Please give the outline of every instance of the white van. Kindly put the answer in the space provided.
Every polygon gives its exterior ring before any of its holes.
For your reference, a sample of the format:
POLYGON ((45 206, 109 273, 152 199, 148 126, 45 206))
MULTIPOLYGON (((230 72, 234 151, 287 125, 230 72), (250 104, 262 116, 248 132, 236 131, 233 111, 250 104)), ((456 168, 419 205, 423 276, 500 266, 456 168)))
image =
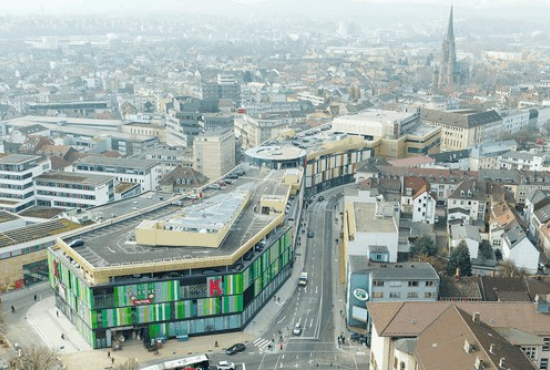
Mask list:
POLYGON ((299 279, 298 285, 301 286, 306 286, 307 284, 308 277, 308 273, 306 272, 302 272, 299 279))

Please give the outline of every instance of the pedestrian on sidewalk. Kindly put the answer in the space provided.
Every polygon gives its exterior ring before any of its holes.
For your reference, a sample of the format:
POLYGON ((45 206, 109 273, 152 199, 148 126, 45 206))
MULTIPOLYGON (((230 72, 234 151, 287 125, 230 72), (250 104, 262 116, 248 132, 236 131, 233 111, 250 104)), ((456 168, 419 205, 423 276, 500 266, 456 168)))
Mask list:
POLYGON ((111 359, 112 364, 113 366, 115 362, 115 358, 113 356, 111 359))
POLYGON ((112 357, 111 356, 110 352, 109 350, 107 354, 108 358, 112 357))
POLYGON ((16 310, 14 306, 12 305, 11 306, 11 310, 13 314, 16 310))
POLYGON ((38 297, 35 293, 34 297, 34 301, 37 301, 38 297))
POLYGON ((59 319, 59 312, 60 311, 56 310, 56 314, 59 319))

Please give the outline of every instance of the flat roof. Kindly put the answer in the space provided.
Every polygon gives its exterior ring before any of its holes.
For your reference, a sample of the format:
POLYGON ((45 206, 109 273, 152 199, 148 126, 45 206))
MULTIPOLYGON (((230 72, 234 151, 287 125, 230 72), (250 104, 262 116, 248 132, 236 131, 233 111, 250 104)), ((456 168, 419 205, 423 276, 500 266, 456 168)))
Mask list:
POLYGON ((45 222, 26 226, 6 231, 0 233, 0 248, 2 248, 13 245, 21 244, 26 242, 60 234, 72 230, 78 229, 82 226, 67 219, 58 219, 54 220, 48 221, 45 222))
POLYGON ((41 159, 42 157, 36 155, 32 155, 13 153, 0 153, 0 163, 3 164, 19 164, 35 160, 41 159))
POLYGON ((76 183, 86 185, 100 185, 113 179, 114 176, 101 175, 81 173, 57 172, 39 175, 35 179, 42 180, 48 180, 55 181, 63 183, 76 183))
MULTIPOLYGON (((128 265, 143 263, 151 263, 171 260, 176 261, 227 256, 232 254, 277 218, 279 214, 263 214, 255 207, 264 195, 281 195, 287 193, 289 186, 282 183, 284 170, 272 171, 265 173, 256 168, 252 168, 247 171, 246 175, 238 179, 234 183, 219 190, 206 190, 204 202, 212 204, 217 195, 229 194, 237 188, 248 184, 252 192, 251 198, 219 248, 210 248, 190 246, 178 247, 151 246, 141 245, 129 240, 137 226, 148 216, 146 215, 124 221, 125 228, 116 233, 116 238, 111 234, 104 235, 100 231, 78 236, 85 241, 85 246, 73 248, 94 267, 98 268, 102 267, 128 265)), ((160 193, 149 192, 140 196, 123 201, 89 210, 93 213, 103 213, 108 218, 111 213, 119 216, 154 204, 159 201, 160 193)), ((180 207, 167 205, 164 219, 172 219, 185 210, 180 207)), ((268 235, 267 242, 280 236, 287 229, 278 227, 268 235)), ((186 200, 186 204, 193 206, 191 200, 186 200)), ((149 223, 163 220, 162 217, 149 223)))
POLYGON ((357 232, 397 232, 397 227, 393 217, 382 217, 376 216, 376 203, 362 203, 354 202, 354 211, 356 228, 357 232))
POLYGON ((129 167, 132 168, 149 168, 153 166, 158 163, 156 160, 137 159, 129 158, 115 157, 117 158, 102 156, 88 156, 78 160, 75 164, 99 164, 107 166, 129 167))
POLYGON ((218 194, 206 199, 202 202, 191 205, 184 208, 182 214, 164 220, 163 225, 165 229, 187 231, 216 233, 226 226, 241 206, 245 201, 247 195, 250 191, 250 186, 243 185, 229 193, 218 194))
POLYGON ((298 159, 306 156, 307 151, 298 147, 289 145, 275 145, 271 146, 260 146, 249 149, 244 153, 250 157, 257 158, 275 160, 289 160, 298 159))
POLYGON ((8 212, 3 210, 0 210, 0 223, 2 223, 12 221, 20 218, 19 216, 8 212))

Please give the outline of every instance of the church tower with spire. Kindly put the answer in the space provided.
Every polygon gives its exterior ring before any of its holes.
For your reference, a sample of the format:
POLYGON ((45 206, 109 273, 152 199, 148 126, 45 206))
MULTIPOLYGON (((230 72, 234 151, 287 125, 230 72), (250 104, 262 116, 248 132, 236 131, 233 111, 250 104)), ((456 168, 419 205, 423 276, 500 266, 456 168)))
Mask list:
POLYGON ((457 83, 457 73, 456 52, 454 31, 453 24, 453 7, 451 6, 448 25, 447 32, 442 44, 442 49, 440 63, 439 67, 437 88, 439 91, 443 91, 453 87, 454 84, 457 83))

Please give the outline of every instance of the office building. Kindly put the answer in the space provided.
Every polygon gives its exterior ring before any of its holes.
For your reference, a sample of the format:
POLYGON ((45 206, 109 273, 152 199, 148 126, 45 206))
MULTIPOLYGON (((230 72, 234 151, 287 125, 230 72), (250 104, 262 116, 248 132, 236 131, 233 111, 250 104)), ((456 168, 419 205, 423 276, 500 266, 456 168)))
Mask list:
POLYGON ((235 138, 233 130, 231 128, 223 130, 209 132, 200 135, 196 137, 193 143, 193 168, 212 180, 216 179, 226 174, 235 167, 235 138))
POLYGON ((17 213, 35 205, 36 200, 33 179, 38 176, 49 171, 51 168, 50 160, 40 156, 19 154, 0 154, 0 208, 13 213, 17 213))
POLYGON ((87 208, 94 207, 113 202, 115 198, 114 192, 115 182, 114 176, 60 172, 38 175, 34 180, 36 195, 37 205, 49 207, 62 208, 87 208))
POLYGON ((157 189, 158 183, 162 176, 162 170, 160 165, 157 161, 149 160, 144 160, 125 158, 116 158, 100 156, 91 156, 80 159, 72 165, 75 173, 87 173, 99 175, 107 175, 114 176, 117 182, 140 184, 141 192, 144 192, 157 189))

